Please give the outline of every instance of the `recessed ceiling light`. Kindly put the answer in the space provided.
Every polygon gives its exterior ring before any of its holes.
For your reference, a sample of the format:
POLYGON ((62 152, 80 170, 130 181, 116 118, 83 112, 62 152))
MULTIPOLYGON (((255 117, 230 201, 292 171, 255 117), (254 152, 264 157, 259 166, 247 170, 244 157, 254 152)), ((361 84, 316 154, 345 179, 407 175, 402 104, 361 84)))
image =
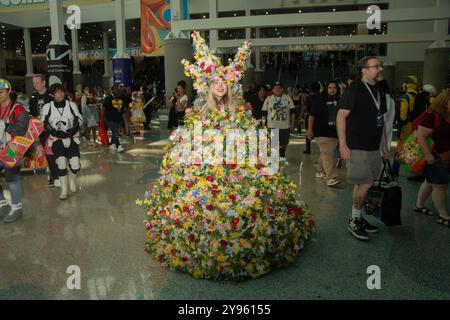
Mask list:
POLYGON ((299 13, 302 13, 302 10, 298 10, 299 13))
POLYGON ((204 14, 203 18, 205 19, 206 17, 204 14))
POLYGON ((268 15, 270 13, 266 11, 265 14, 268 15))
POLYGON ((336 8, 333 8, 333 12, 337 11, 336 10, 336 8))
POLYGON ((111 28, 107 31, 111 32, 113 30, 111 28))

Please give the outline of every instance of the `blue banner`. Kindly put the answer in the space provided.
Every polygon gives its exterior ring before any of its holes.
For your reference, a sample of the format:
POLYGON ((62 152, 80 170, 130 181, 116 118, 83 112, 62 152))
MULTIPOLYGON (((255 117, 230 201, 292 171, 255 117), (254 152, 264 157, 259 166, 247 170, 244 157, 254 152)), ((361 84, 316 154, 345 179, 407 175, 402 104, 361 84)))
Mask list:
POLYGON ((113 75, 114 85, 118 85, 122 84, 126 86, 131 86, 131 59, 127 58, 118 58, 113 60, 113 75))

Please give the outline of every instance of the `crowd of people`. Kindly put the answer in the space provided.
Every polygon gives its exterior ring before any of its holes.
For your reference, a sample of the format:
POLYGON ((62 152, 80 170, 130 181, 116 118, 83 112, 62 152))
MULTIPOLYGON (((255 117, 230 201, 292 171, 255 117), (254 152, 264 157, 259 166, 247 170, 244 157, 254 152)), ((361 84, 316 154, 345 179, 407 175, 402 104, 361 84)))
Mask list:
POLYGON ((401 166, 397 156, 398 151, 411 133, 413 123, 419 121, 417 133, 419 143, 427 161, 422 174, 407 173, 408 180, 423 182, 419 190, 417 203, 413 210, 428 215, 433 215, 433 211, 425 207, 425 199, 432 195, 433 202, 439 214, 438 223, 449 227, 449 218, 446 197, 450 157, 450 85, 439 94, 433 85, 427 84, 420 86, 416 76, 412 75, 406 79, 402 88, 391 90, 388 83, 383 77, 383 64, 377 57, 367 57, 359 62, 359 76, 349 78, 345 83, 339 80, 331 80, 324 85, 319 82, 312 83, 309 88, 289 87, 284 91, 280 83, 251 88, 244 96, 247 103, 251 104, 254 116, 269 128, 280 130, 280 156, 285 157, 286 149, 291 136, 301 137, 300 133, 305 129, 306 148, 303 153, 311 154, 311 141, 315 142, 319 149, 319 157, 315 165, 317 179, 325 181, 327 186, 334 187, 342 182, 338 180, 338 169, 344 159, 347 166, 347 182, 354 186, 352 211, 348 229, 359 240, 369 240, 369 233, 375 233, 379 231, 362 216, 364 201, 375 180, 379 179, 383 163, 382 158, 393 162, 393 176, 398 178, 401 166), (431 138, 436 145, 433 153, 426 142, 427 138, 431 138), (391 152, 393 140, 397 140, 397 149, 391 152))
MULTIPOLYGON (((346 161, 348 183, 354 185, 353 202, 348 228, 355 237, 362 240, 369 239, 368 233, 374 233, 379 230, 362 217, 363 202, 375 178, 379 176, 382 163, 381 158, 394 160, 393 173, 398 177, 401 166, 391 149, 393 140, 398 140, 398 149, 403 145, 411 132, 412 125, 418 118, 421 122, 417 131, 418 142, 426 158, 426 165, 422 174, 409 174, 408 179, 422 182, 414 211, 432 216, 433 211, 425 206, 425 201, 430 195, 439 214, 439 223, 449 227, 449 217, 446 202, 450 146, 450 87, 439 94, 431 84, 420 86, 416 76, 409 76, 401 89, 391 90, 383 75, 383 64, 375 57, 367 57, 360 62, 360 74, 345 81, 331 80, 325 84, 316 81, 305 89, 298 86, 285 88, 280 82, 259 87, 255 85, 244 95, 245 102, 251 106, 253 117, 268 129, 279 129, 280 157, 286 162, 286 151, 291 137, 306 138, 305 154, 311 154, 311 141, 316 143, 320 153, 316 163, 316 177, 330 187, 340 184, 338 173, 342 160, 346 161), (426 141, 430 136, 436 145, 431 151, 426 141)), ((80 169, 80 140, 85 140, 91 147, 100 144, 108 145, 115 152, 124 152, 124 147, 120 143, 119 136, 132 137, 137 135, 143 138, 144 129, 148 129, 154 109, 151 103, 152 96, 143 86, 136 92, 125 86, 114 86, 109 90, 94 92, 86 87, 76 96, 65 91, 61 85, 55 84, 48 88, 43 74, 36 74, 33 78, 34 93, 29 98, 20 90, 15 91, 5 79, 0 81, 1 105, 0 132, 4 148, 11 137, 24 135, 28 126, 27 119, 32 116, 44 122, 44 130, 38 140, 44 149, 48 165, 48 186, 61 188, 60 200, 64 200, 77 189, 75 178, 80 169), (111 130, 111 140, 106 134, 107 130, 111 130)), ((20 180, 21 159, 11 168, 0 162, 12 195, 12 200, 9 204, 0 191, 0 214, 4 222, 14 222, 22 216, 22 194, 20 180)), ((170 108, 168 128, 173 129, 184 125, 185 112, 195 98, 186 96, 186 81, 180 80, 172 94, 166 96, 166 105, 170 108)))

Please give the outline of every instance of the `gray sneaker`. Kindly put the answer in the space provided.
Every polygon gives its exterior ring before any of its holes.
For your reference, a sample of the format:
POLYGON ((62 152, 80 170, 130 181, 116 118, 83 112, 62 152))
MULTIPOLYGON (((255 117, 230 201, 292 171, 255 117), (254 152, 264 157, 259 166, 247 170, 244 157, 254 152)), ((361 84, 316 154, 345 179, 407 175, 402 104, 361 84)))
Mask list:
POLYGON ((3 222, 6 223, 11 223, 15 222, 20 219, 23 215, 23 211, 22 208, 18 209, 12 209, 12 207, 8 214, 4 217, 3 222))
POLYGON ((2 219, 4 217, 10 212, 11 208, 9 204, 7 204, 1 207, 0 208, 0 219, 2 219))

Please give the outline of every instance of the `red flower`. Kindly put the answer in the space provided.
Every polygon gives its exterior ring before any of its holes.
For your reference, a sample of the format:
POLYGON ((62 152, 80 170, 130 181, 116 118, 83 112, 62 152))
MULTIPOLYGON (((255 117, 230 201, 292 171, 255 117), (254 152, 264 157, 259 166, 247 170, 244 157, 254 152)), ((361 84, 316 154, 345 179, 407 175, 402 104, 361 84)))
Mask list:
POLYGON ((163 256, 162 254, 158 256, 158 259, 161 263, 164 259, 164 254, 163 256))
POLYGON ((310 219, 309 222, 309 223, 311 226, 315 226, 316 225, 314 220, 310 219))
POLYGON ((275 212, 273 211, 275 210, 271 207, 267 208, 267 210, 271 213, 275 212))
POLYGON ((147 224, 146 230, 150 230, 152 227, 152 226, 150 223, 148 226, 147 224))
POLYGON ((234 195, 230 195, 228 196, 229 198, 232 202, 236 202, 236 196, 234 195))
POLYGON ((241 69, 239 65, 238 65, 235 67, 236 71, 240 71, 240 69, 241 69))
POLYGON ((204 69, 205 65, 205 64, 203 61, 200 65, 200 68, 203 69, 204 69))
POLYGON ((206 207, 208 209, 206 210, 213 211, 215 208, 215 206, 211 204, 206 207))
POLYGON ((270 218, 273 220, 275 220, 276 216, 275 218, 275 215, 271 215, 270 218))
POLYGON ((257 219, 257 214, 256 213, 252 213, 251 216, 253 219, 257 219))
POLYGON ((168 230, 164 230, 164 234, 167 235, 169 234, 168 230))
POLYGON ((194 182, 190 181, 188 182, 186 182, 186 186, 189 188, 193 187, 194 186, 194 182))
POLYGON ((214 181, 214 178, 210 176, 209 175, 206 179, 207 181, 212 182, 214 181))
POLYGON ((221 241, 220 239, 220 244, 222 247, 226 247, 228 245, 227 241, 222 239, 221 241))
POLYGON ((217 190, 212 190, 211 193, 215 196, 219 194, 219 191, 217 190))
POLYGON ((182 260, 183 262, 187 262, 189 259, 187 257, 183 257, 182 260))
POLYGON ((217 189, 219 187, 216 185, 212 185, 213 190, 214 189, 217 189))
POLYGON ((172 255, 176 254, 176 250, 174 249, 171 250, 172 255))
POLYGON ((262 193, 258 190, 255 194, 258 198, 261 194, 262 193))
POLYGON ((159 213, 161 215, 165 212, 163 210, 159 210, 158 214, 159 213))
POLYGON ((189 237, 190 242, 194 242, 195 240, 195 235, 194 234, 190 234, 189 237))
POLYGON ((239 217, 238 219, 237 217, 233 219, 233 224, 235 224, 236 225, 239 221, 239 217))

